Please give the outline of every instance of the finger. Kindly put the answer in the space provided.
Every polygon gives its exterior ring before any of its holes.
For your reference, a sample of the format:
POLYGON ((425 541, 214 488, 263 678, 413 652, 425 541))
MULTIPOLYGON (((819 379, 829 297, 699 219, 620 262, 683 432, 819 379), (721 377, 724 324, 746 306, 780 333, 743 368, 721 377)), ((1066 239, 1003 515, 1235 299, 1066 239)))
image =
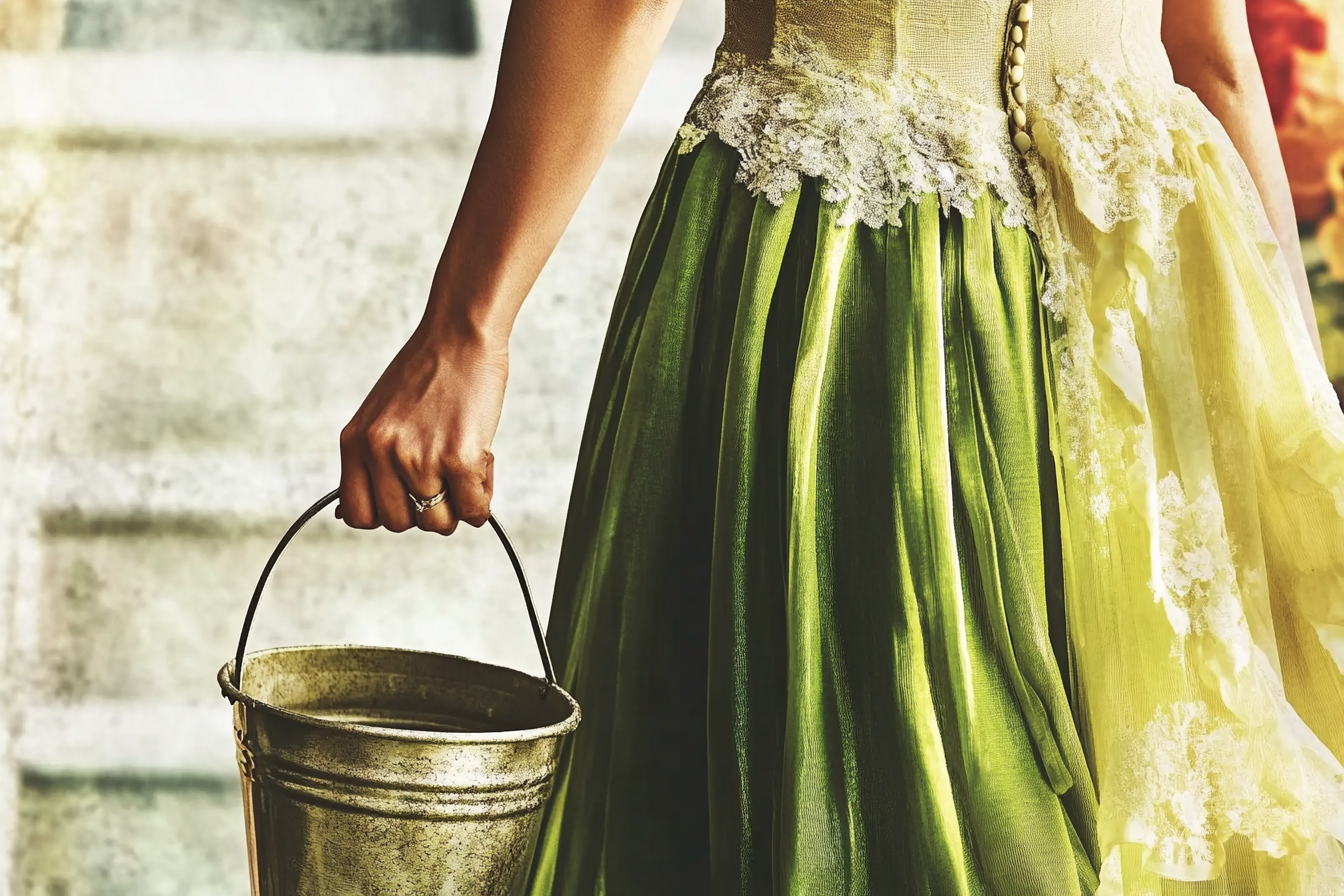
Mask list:
MULTIPOLYGON (((457 525, 457 518, 447 497, 433 506, 421 511, 414 511, 415 523, 420 529, 445 535, 453 533, 457 525)), ((401 471, 404 486, 409 493, 421 499, 428 499, 445 491, 444 482, 437 473, 427 475, 416 470, 412 472, 404 464, 401 471)))
POLYGON ((409 496, 397 478, 388 474, 376 474, 374 492, 380 525, 392 532, 403 532, 415 526, 413 506, 409 496))
POLYGON ((391 532, 402 532, 410 528, 415 524, 411 499, 401 479, 396 473, 390 455, 383 458, 375 457, 369 471, 379 523, 391 532))
POLYGON ((378 518, 376 513, 370 481, 365 466, 355 458, 353 450, 348 450, 343 444, 342 449, 342 466, 338 514, 349 527, 360 529, 371 529, 378 527, 378 518))
POLYGON ((481 527, 488 519, 493 492, 493 476, 494 458, 491 452, 487 451, 475 463, 459 465, 449 476, 449 494, 455 514, 462 520, 475 527, 481 527))
POLYGON ((457 528, 458 520, 453 510, 450 500, 446 498, 435 506, 416 513, 416 523, 420 529, 445 535, 450 535, 457 528))

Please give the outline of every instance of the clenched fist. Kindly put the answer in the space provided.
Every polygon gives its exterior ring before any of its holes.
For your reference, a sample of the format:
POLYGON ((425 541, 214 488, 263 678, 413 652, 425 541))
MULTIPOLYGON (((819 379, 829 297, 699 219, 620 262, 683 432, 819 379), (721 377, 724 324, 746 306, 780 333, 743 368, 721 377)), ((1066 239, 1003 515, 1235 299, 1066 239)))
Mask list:
POLYGON ((382 527, 397 533, 414 527, 449 535, 461 520, 478 527, 487 520, 493 489, 493 456, 490 449, 500 418, 508 371, 508 342, 476 333, 430 336, 423 324, 400 350, 340 436, 341 472, 340 501, 336 513, 350 526, 363 529, 382 527), (445 497, 433 506, 417 513, 413 497, 425 501, 441 494, 445 497))

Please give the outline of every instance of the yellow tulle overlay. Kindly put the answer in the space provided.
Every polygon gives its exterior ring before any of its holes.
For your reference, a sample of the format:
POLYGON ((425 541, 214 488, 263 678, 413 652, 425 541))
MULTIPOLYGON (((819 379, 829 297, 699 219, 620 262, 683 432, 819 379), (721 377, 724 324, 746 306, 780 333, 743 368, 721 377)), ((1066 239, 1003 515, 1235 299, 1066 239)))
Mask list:
POLYGON ((1041 110, 1032 133, 1039 151, 1029 161, 1039 197, 1035 225, 1051 270, 1047 292, 1055 449, 1059 472, 1076 711, 1101 801, 1102 894, 1265 894, 1271 896, 1344 893, 1344 467, 1344 415, 1311 346, 1288 273, 1244 167, 1217 121, 1186 90, 1109 80, 1093 70, 1062 81, 1059 101, 1041 110))

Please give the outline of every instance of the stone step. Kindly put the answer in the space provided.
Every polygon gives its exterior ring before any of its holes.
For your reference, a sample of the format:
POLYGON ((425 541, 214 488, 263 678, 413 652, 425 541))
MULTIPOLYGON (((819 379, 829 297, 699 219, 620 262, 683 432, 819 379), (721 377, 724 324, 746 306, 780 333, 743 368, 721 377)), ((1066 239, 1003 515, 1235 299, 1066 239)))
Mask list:
POLYGON ((22 776, 19 799, 14 878, 15 896, 245 896, 250 891, 240 791, 236 778, 188 775, 143 777, 99 774, 50 775, 27 773, 22 776))
MULTIPOLYGON (((259 568, 292 518, 336 481, 336 435, 415 322, 488 112, 507 4, 477 3, 482 53, 467 57, 185 50, 180 33, 156 52, 0 53, 0 318, 0 449, 6 505, 0 512, 0 645, 5 651, 0 710, 0 893, 45 896, 241 896, 248 891, 241 814, 227 709, 213 678, 230 654, 259 568)), ((497 441, 496 508, 526 561, 543 615, 547 610, 575 452, 609 308, 637 220, 682 116, 708 68, 720 18, 712 0, 689 0, 626 128, 522 313, 515 333, 509 393, 497 441)), ((300 537, 279 567, 258 617, 252 646, 356 641, 454 652, 535 672, 539 667, 512 571, 489 532, 464 531, 450 539, 349 532, 328 518, 300 537)), ((147 46, 182 23, 122 17, 135 3, 42 0, 0 6, 0 46, 48 50, 66 42, 147 46), (92 24, 99 9, 135 33, 57 28, 63 11, 92 24)), ((215 31, 204 43, 224 47, 236 35, 215 31)))
POLYGON ((129 700, 96 700, 75 704, 30 705, 20 712, 13 758, 28 775, 47 778, 107 776, 173 780, 184 777, 232 779, 237 773, 230 707, 222 697, 211 704, 178 704, 129 700))
MULTIPOLYGON (((142 513, 134 517, 86 515, 49 518, 42 540, 40 590, 20 686, 33 704, 68 705, 130 701, 223 707, 214 678, 220 666, 233 655, 244 613, 261 567, 290 520, 142 513)), ((505 553, 489 529, 461 531, 449 539, 425 533, 354 532, 333 519, 314 520, 293 542, 275 569, 260 607, 248 650, 280 645, 357 643, 434 650, 541 672, 519 587, 505 553)), ((542 622, 548 609, 562 519, 522 516, 508 526, 532 581, 542 622)))
MULTIPOLYGON (((451 143, 223 145, 109 143, 94 141, 43 151, 20 252, 26 328, 25 390, 31 404, 19 451, 31 459, 192 455, 205 452, 259 457, 336 452, 336 435, 417 321, 471 156, 471 147, 451 143)), ((513 337, 510 388, 499 448, 534 461, 573 457, 605 325, 630 240, 669 143, 631 137, 610 158, 523 309, 513 337)), ((0 164, 18 165, 27 149, 0 150, 0 164)))
MULTIPOLYGON (((121 135, 236 141, 260 138, 387 138, 432 135, 479 136, 488 116, 498 64, 496 49, 471 57, 292 52, 167 51, 132 53, 87 50, 76 53, 0 54, 0 134, 32 140, 48 135, 121 135)), ((625 125, 625 133, 669 133, 676 128, 712 63, 712 44, 698 37, 671 45, 658 57, 625 125)))

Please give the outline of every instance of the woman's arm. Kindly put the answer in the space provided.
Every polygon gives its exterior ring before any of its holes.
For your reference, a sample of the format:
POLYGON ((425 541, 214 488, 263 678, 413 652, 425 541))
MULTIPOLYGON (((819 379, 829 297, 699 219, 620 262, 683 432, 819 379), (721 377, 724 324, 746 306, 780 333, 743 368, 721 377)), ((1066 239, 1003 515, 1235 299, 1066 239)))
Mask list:
POLYGON ((1297 232, 1296 217, 1266 93, 1251 40, 1244 0, 1165 0, 1161 32, 1177 82, 1191 89, 1224 126, 1252 176, 1292 276, 1303 317, 1319 358, 1323 354, 1297 232))
POLYGON ((434 277, 424 317, 341 434, 341 502, 337 511, 352 527, 403 530, 415 526, 448 534, 460 519, 479 526, 486 520, 493 484, 491 445, 499 419, 507 373, 507 343, 515 317, 627 117, 681 0, 512 0, 493 105, 465 191, 434 277), (449 499, 424 513, 415 514, 408 492, 427 499, 445 489, 449 499))

